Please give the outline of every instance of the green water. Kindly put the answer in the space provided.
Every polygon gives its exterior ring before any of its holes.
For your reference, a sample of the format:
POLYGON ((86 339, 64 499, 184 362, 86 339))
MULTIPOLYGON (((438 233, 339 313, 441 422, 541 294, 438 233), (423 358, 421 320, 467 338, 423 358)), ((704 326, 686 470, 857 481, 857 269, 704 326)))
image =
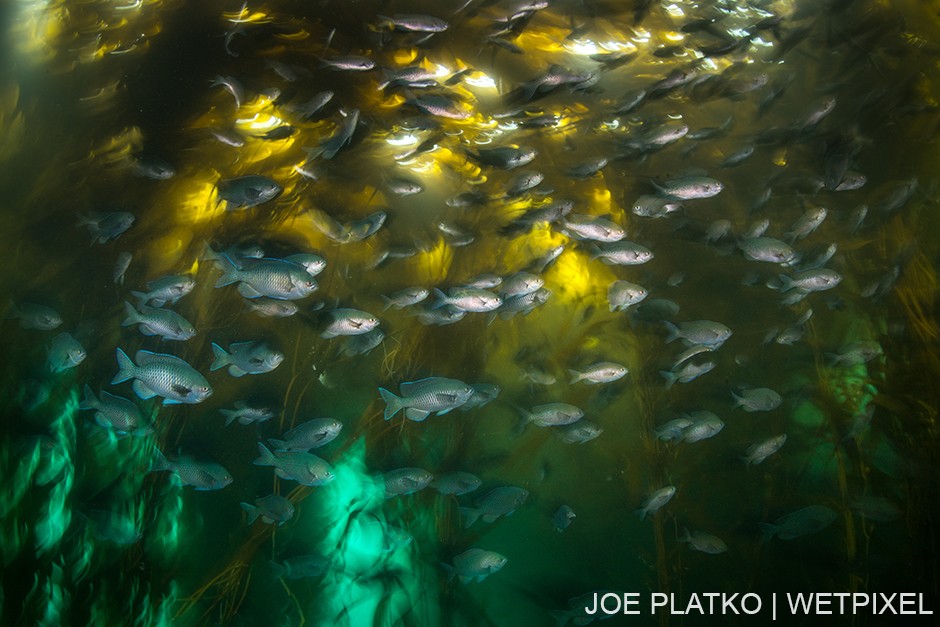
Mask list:
MULTIPOLYGON (((759 624, 768 620, 773 593, 917 593, 926 609, 940 611, 937 560, 937 245, 938 17, 928 3, 835 2, 667 3, 562 1, 513 19, 510 3, 272 2, 257 4, 14 0, 0 7, 0 238, 6 258, 0 277, 5 313, 25 302, 53 307, 64 321, 55 330, 24 329, 14 317, 0 321, 3 428, 0 443, 0 625, 553 625, 572 599, 599 590, 639 593, 641 616, 614 616, 607 624, 759 624), (552 296, 542 305, 512 319, 472 312, 450 326, 421 325, 414 307, 384 310, 380 296, 411 286, 448 289, 484 272, 508 276, 562 244, 565 252, 540 274, 552 296), (295 316, 270 319, 249 311, 234 285, 215 287, 221 273, 205 251, 252 244, 271 257, 317 252, 328 264, 295 316), (738 246, 753 223, 767 219, 767 236, 781 239, 807 208, 829 210, 818 229, 791 243, 804 264, 834 243, 839 285, 788 305, 769 284, 800 269, 746 259, 738 246), (170 353, 185 360, 210 381, 214 393, 200 404, 169 405, 137 398, 128 383, 113 384, 116 348, 170 353), (608 218, 655 255, 646 265, 606 265, 559 225, 507 230, 524 212, 563 198, 574 202, 573 212, 608 218), (499 385, 499 397, 482 407, 411 422, 399 415, 386 423, 378 390, 428 376, 499 385), (332 466, 335 479, 309 488, 253 464, 260 442, 324 415, 344 424, 338 439, 312 451, 332 466), (167 274, 191 275, 197 287, 172 307, 198 330, 189 341, 164 341, 121 325, 130 293, 167 274), (667 388, 663 377, 684 347, 668 339, 664 321, 717 320, 733 332, 725 344, 691 360, 715 362, 713 371, 667 388), (402 467, 474 473, 483 483, 477 491, 454 498, 429 488, 385 500, 382 473, 402 467), (154 423, 147 435, 120 437, 79 408, 84 385, 133 400, 154 423), (680 201, 684 208, 659 219, 636 214, 632 205, 670 178, 713 176, 725 187, 718 196, 680 201), (273 372, 236 378, 211 368, 212 345, 264 339, 285 356, 273 372), (573 404, 604 432, 582 445, 563 443, 556 427, 519 426, 520 410, 552 402, 573 404), (324 339, 327 311, 341 306, 376 314, 386 339, 368 354, 345 354, 346 338, 324 339), (765 606, 757 616, 651 612, 651 593, 674 594, 680 611, 693 594, 756 594, 765 606), (222 464, 233 478, 222 490, 195 490, 151 469, 157 450, 222 464), (215 186, 221 179, 265 175, 284 188, 276 199, 241 211, 226 211, 215 186), (522 486, 530 496, 512 515, 464 528, 459 510, 499 486, 522 486), (657 440, 655 427, 698 409, 715 413, 725 425, 717 435, 694 443, 657 440), (764 540, 759 526, 808 506, 829 507, 835 520, 817 532, 764 540), (441 567, 471 547, 495 551, 509 561, 481 582, 461 583, 441 567), (290 498, 296 513, 282 526, 248 523, 241 506, 273 492, 290 498), (354 108, 361 117, 350 142, 331 159, 312 158, 316 181, 298 174, 307 152, 332 136, 354 108), (479 164, 466 154, 491 146, 528 146, 539 151, 533 163, 511 171, 479 164), (135 223, 116 239, 94 244, 80 215, 128 210, 135 223), (378 15, 429 14, 448 20, 448 30, 429 36, 380 27, 378 15), (339 243, 320 226, 362 219, 380 209, 388 215, 381 229, 362 241, 339 243), (840 140, 852 146, 847 168, 868 178, 858 190, 834 191, 824 181, 840 140), (69 332, 88 353, 76 367, 50 372, 45 349, 59 332, 69 332), (724 128, 709 140, 686 136, 657 150, 636 148, 663 124, 724 128), (597 78, 572 86, 544 86, 525 102, 518 90, 554 65, 597 78), (383 71, 419 64, 441 85, 380 90, 383 71), (599 361, 623 363, 630 373, 608 384, 569 383, 569 372, 599 361), (735 409, 732 392, 763 386, 779 392, 784 402, 770 412, 735 409), (226 425, 222 410, 242 400, 279 409, 268 423, 226 425), (610 312, 607 289, 614 279, 640 284, 650 296, 626 311, 610 312), (307 554, 324 556, 325 572, 305 578, 279 577, 276 563, 307 554), (864 363, 834 366, 827 355, 859 340, 876 342, 882 353, 864 363), (143 152, 171 163, 176 175, 163 181, 135 175, 128 163, 143 152), (430 93, 452 97, 464 119, 424 114, 408 102, 430 93), (749 445, 785 432, 786 444, 758 466, 741 461, 749 445), (378 68, 364 72, 330 71, 320 60, 344 55, 369 56, 378 68), (515 198, 503 197, 513 176, 527 169, 543 173, 543 184, 515 198), (289 108, 326 89, 336 93, 322 112, 305 121, 289 108), (728 550, 709 555, 682 541, 685 529, 718 536, 728 550), (634 514, 651 492, 672 485, 675 497, 644 521, 634 514), (694 82, 657 95, 652 86, 679 68, 696 73, 694 82), (819 124, 798 128, 812 106, 830 95, 837 105, 819 124), (895 508, 882 516, 853 506, 861 496, 888 499, 895 508), (569 169, 596 156, 609 160, 599 174, 575 179, 569 169), (244 103, 211 82, 216 75, 236 77, 245 87, 244 103), (422 193, 400 197, 388 188, 395 176, 421 183, 422 193), (462 209, 446 201, 471 190, 485 193, 489 201, 462 209), (553 514, 564 503, 577 515, 562 533, 553 528, 553 514), (235 129, 245 140, 240 148, 215 140, 210 129, 235 129), (885 207, 891 194, 913 180, 917 188, 899 207, 885 207), (736 167, 721 167, 723 159, 750 144, 755 154, 736 167), (733 236, 705 241, 715 220, 729 220, 733 236), (790 345, 772 339, 802 318, 801 337, 790 345), (121 285, 112 271, 122 251, 134 255, 121 285), (734 81, 764 75, 768 84, 740 94, 734 81), (679 313, 650 313, 652 299, 670 299, 679 313), (637 110, 616 113, 641 88, 649 94, 637 110), (556 379, 545 386, 522 376, 534 366, 556 379), (263 137, 284 123, 294 128, 284 140, 263 137), (473 236, 465 246, 438 224, 473 236), (860 205, 870 208, 859 229, 851 223, 860 205), (527 125, 544 113, 557 116, 550 125, 527 125), (687 27, 703 17, 721 17, 710 26, 687 27), (488 36, 519 47, 518 53, 487 41, 488 36), (742 46, 723 54, 714 48, 734 41, 742 46), (394 543, 392 526, 411 541, 394 543)), ((793 624, 885 624, 864 610, 856 616, 779 616, 793 624)))

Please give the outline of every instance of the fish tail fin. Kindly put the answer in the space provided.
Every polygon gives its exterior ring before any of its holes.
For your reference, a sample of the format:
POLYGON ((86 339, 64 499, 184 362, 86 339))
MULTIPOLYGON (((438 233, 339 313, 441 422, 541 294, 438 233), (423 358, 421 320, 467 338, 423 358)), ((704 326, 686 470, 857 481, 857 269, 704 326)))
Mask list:
POLYGON ((440 564, 443 569, 448 573, 448 582, 453 580, 456 575, 454 568, 450 565, 442 562, 440 564))
POLYGON ((144 305, 149 299, 149 294, 144 292, 136 291, 131 291, 131 296, 138 301, 138 306, 144 305))
POLYGON ((278 460, 276 458, 271 451, 260 442, 258 443, 259 457, 253 461, 253 465, 266 466, 274 466, 278 460))
POLYGON ((762 535, 761 540, 762 543, 765 543, 772 539, 776 534, 778 530, 776 525, 769 523, 758 523, 758 527, 760 530, 762 535))
POLYGON ((125 301, 124 303, 125 307, 126 317, 121 324, 122 327, 130 326, 136 323, 140 322, 139 314, 135 308, 129 302, 125 301))
POLYGON ((567 371, 570 377, 569 384, 573 384, 579 382, 583 378, 581 373, 577 371, 572 369, 568 369, 567 371))
POLYGON ((283 564, 278 564, 272 560, 269 563, 272 569, 275 578, 280 578, 284 576, 289 573, 289 567, 283 564))
POLYGON ((94 409, 99 406, 99 402, 89 385, 85 384, 83 389, 84 395, 79 407, 80 410, 94 409))
POLYGON ((402 407, 402 399, 387 390, 383 388, 378 388, 382 399, 388 404, 384 412, 384 419, 387 421, 394 417, 402 407))
POLYGON ((220 409, 220 413, 221 413, 226 417, 225 426, 231 425, 237 418, 237 412, 232 410, 224 409, 220 409))
POLYGON ((825 353, 827 367, 833 367, 839 364, 841 360, 840 356, 834 353, 829 353, 825 353))
POLYGON ((464 518, 464 528, 466 529, 473 525, 479 518, 481 514, 480 509, 460 507, 459 510, 460 515, 464 518))
POLYGON ((647 516, 647 510, 644 508, 639 508, 634 510, 634 512, 640 520, 644 520, 647 516))
POLYGON ((173 465, 158 448, 154 448, 155 455, 151 467, 151 471, 164 471, 173 469, 173 465))
POLYGON ((248 516, 248 526, 252 525, 259 516, 261 511, 257 507, 244 502, 239 503, 243 509, 247 512, 248 516))
POLYGON ((275 450, 284 451, 288 450, 288 445, 287 441, 275 439, 269 439, 269 443, 273 446, 275 450))
POLYGON ((134 377, 136 369, 134 362, 130 358, 122 349, 118 348, 116 350, 116 356, 119 370, 112 380, 111 385, 123 382, 134 377))
POLYGON ((389 297, 384 295, 380 295, 380 297, 384 304, 383 311, 384 311, 388 309, 393 305, 392 301, 389 297))
POLYGON ((677 326, 672 323, 668 321, 662 321, 667 330, 668 334, 666 339, 666 343, 670 343, 680 337, 680 331, 677 326))
POLYGON ((214 360, 210 368, 211 372, 224 367, 229 364, 229 354, 216 343, 212 343, 212 348, 214 360))
POLYGON ((682 533, 678 535, 677 539, 681 542, 688 542, 691 538, 690 532, 687 527, 683 527, 682 533))
POLYGON ((786 292, 793 288, 793 280, 788 276, 783 274, 779 274, 778 278, 782 286, 780 290, 782 292, 786 292))
POLYGON ((666 382, 666 389, 670 389, 677 380, 678 378, 676 374, 670 371, 659 371, 659 374, 665 378, 666 382))
POLYGON ((432 305, 432 309, 436 309, 444 306, 448 304, 448 298, 446 294, 441 290, 437 288, 433 288, 434 295, 438 300, 432 305))
POLYGON ((218 255, 217 261, 223 273, 217 280, 215 286, 218 288, 234 283, 240 280, 239 275, 239 269, 236 263, 225 253, 218 255))

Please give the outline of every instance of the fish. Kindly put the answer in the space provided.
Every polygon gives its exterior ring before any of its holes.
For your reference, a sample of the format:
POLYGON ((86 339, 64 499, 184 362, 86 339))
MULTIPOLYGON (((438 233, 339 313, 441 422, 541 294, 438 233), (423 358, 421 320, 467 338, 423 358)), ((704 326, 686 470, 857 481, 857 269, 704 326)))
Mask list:
POLYGON ((133 257, 131 253, 124 251, 119 254, 115 264, 112 275, 114 284, 123 286, 126 272, 129 267, 133 257))
POLYGON ((282 479, 292 480, 302 485, 314 487, 328 484, 335 479, 335 474, 331 466, 324 460, 308 452, 302 451, 292 451, 272 452, 260 442, 258 443, 259 457, 253 461, 253 465, 264 466, 271 466, 275 468, 275 475, 282 479))
POLYGON ((686 417, 673 419, 654 428, 654 433, 659 441, 677 441, 682 439, 685 432, 688 428, 694 424, 692 419, 686 417))
POLYGON ((253 299, 245 299, 244 301, 247 309, 265 317, 277 318, 294 316, 299 311, 299 307, 293 301, 281 300, 265 297, 261 297, 253 299))
POLYGON ((575 406, 565 403, 550 403, 536 406, 529 410, 522 408, 517 408, 522 416, 521 428, 526 425, 532 423, 539 427, 548 427, 569 425, 576 422, 582 418, 584 414, 583 410, 575 406))
POLYGON ((517 197, 533 189, 539 185, 544 181, 545 177, 543 173, 534 170, 530 171, 522 171, 517 174, 508 182, 506 190, 504 194, 504 198, 508 199, 517 197))
POLYGON ((789 540, 820 532, 832 524, 838 516, 837 512, 831 508, 819 505, 812 505, 790 513, 778 518, 772 523, 758 523, 764 542, 776 537, 782 540, 789 540))
POLYGON ((513 169, 529 164, 536 158, 538 152, 535 148, 524 146, 502 146, 491 148, 481 148, 475 153, 466 150, 466 154, 473 160, 483 165, 495 167, 506 170, 513 169))
POLYGON ((134 379, 133 388, 138 397, 145 400, 158 396, 164 397, 163 404, 194 404, 204 401, 214 392, 204 377, 183 360, 175 356, 140 350, 135 355, 136 365, 121 348, 116 348, 116 354, 119 371, 111 380, 111 385, 134 379))
POLYGON ((214 462, 198 461, 189 456, 183 455, 176 461, 168 460, 159 450, 155 450, 155 459, 151 471, 168 471, 173 473, 173 481, 179 485, 185 486, 189 485, 200 491, 219 490, 232 483, 233 477, 224 467, 214 462))
POLYGON ((144 418, 138 406, 128 399, 113 395, 105 391, 100 391, 100 399, 95 396, 91 388, 86 384, 83 388, 84 397, 79 406, 79 410, 93 410, 95 422, 101 427, 111 430, 120 437, 125 435, 142 436, 152 433, 152 428, 144 418))
POLYGON ((137 155, 132 161, 131 169, 137 175, 156 180, 166 180, 176 176, 176 170, 168 163, 164 160, 153 155, 137 155))
POLYGON ((219 410, 226 419, 225 426, 228 426, 237 420, 240 424, 245 425, 264 422, 269 420, 276 416, 277 412, 274 408, 266 406, 258 407, 250 406, 246 401, 236 401, 234 404, 234 409, 221 409, 219 410))
POLYGON ((565 444, 582 444, 592 440, 598 437, 603 433, 603 429, 597 425, 585 419, 581 419, 573 424, 557 428, 556 433, 557 437, 565 444))
POLYGON ((563 504, 556 510, 552 516, 553 529, 554 528, 556 532, 562 532, 570 526, 572 520, 577 516, 570 506, 563 504))
POLYGON ((411 98, 406 101, 406 104, 411 105, 427 115, 455 120, 465 120, 471 117, 472 110, 462 107, 460 102, 453 97, 437 94, 430 94, 411 98))
POLYGON ((424 186, 420 183, 411 179, 403 177, 391 177, 386 179, 385 183, 389 191, 399 196, 410 196, 418 194, 424 191, 424 186))
POLYGON ((368 71, 375 68, 375 61, 367 57, 356 55, 341 56, 328 58, 321 58, 320 61, 323 66, 335 71, 368 71))
POLYGON ((704 176, 690 176, 668 180, 662 183, 652 183, 661 194, 672 199, 683 200, 701 199, 716 196, 724 189, 724 184, 715 179, 704 176))
POLYGON ((417 468, 399 468, 382 474, 382 480, 384 484, 385 498, 387 499, 395 496, 406 495, 422 490, 430 484, 434 477, 431 473, 425 470, 417 468))
POLYGON ((119 237, 129 229, 135 223, 135 216, 129 212, 117 211, 105 213, 92 212, 79 217, 78 226, 85 226, 92 237, 92 244, 103 244, 119 237))
POLYGON ((778 407, 782 402, 782 397, 776 392, 769 388, 749 388, 741 389, 740 393, 731 392, 735 402, 733 407, 740 407, 748 412, 763 411, 770 411, 778 407))
POLYGON ((381 328, 376 328, 364 334, 351 336, 347 336, 341 350, 344 355, 348 356, 363 355, 368 353, 382 343, 385 339, 385 335, 381 328))
POLYGON ((584 180, 592 177, 604 169, 608 164, 608 159, 604 157, 596 157, 581 162, 567 169, 566 174, 570 177, 579 180, 584 180))
POLYGON ((643 195, 636 200, 632 208, 632 212, 636 215, 641 217, 658 218, 664 218, 680 209, 681 205, 675 202, 674 198, 657 195, 643 195))
POLYGON ((120 546, 130 546, 139 541, 143 536, 139 525, 133 516, 104 510, 90 510, 82 514, 87 519, 96 540, 107 542, 111 542, 120 546))
POLYGON ((495 399, 499 394, 501 389, 498 385, 485 383, 470 384, 473 392, 470 398, 462 405, 458 409, 463 412, 469 411, 470 409, 479 408, 484 406, 495 399))
POLYGON ((715 368, 716 363, 712 362, 706 362, 699 364, 695 364, 690 362, 678 371, 660 371, 660 375, 664 377, 666 381, 666 389, 670 389, 675 382, 688 383, 709 372, 715 368))
POLYGON ((309 274, 304 266, 289 261, 277 259, 266 259, 256 260, 242 268, 224 253, 219 260, 223 268, 223 273, 216 282, 216 288, 239 282, 238 292, 247 299, 255 299, 263 296, 280 300, 297 300, 307 297, 318 288, 317 281, 309 274))
POLYGON ((709 320, 697 320, 699 321, 683 322, 676 325, 668 321, 662 322, 667 330, 666 342, 669 343, 680 338, 686 346, 699 345, 704 345, 716 348, 721 346, 732 335, 732 331, 725 325, 709 320))
POLYGON ((179 314, 168 309, 155 308, 142 305, 139 312, 129 303, 125 301, 125 307, 126 317, 120 326, 130 326, 136 324, 143 335, 150 336, 160 335, 162 339, 168 340, 185 341, 195 336, 196 331, 193 325, 179 314))
POLYGON ((789 276, 781 274, 777 276, 781 285, 780 292, 786 292, 793 289, 805 293, 832 289, 839 285, 842 279, 842 275, 836 271, 825 268, 813 269, 796 272, 793 276, 789 276))
POLYGON ((797 260, 797 253, 786 243, 776 239, 768 237, 754 237, 740 240, 737 245, 742 251, 747 259, 785 265, 797 260))
POLYGON ((618 242, 626 236, 626 232, 624 228, 608 219, 589 215, 577 214, 569 214, 560 221, 561 229, 566 235, 579 240, 588 240, 606 243, 618 242))
POLYGON ((326 572, 332 560, 320 554, 316 553, 297 556, 284 560, 282 563, 270 562, 273 569, 274 576, 278 578, 297 579, 301 579, 320 576, 326 572))
POLYGON ((270 444, 274 447, 274 451, 306 451, 323 446, 337 438, 343 427, 343 423, 331 418, 320 418, 307 421, 286 432, 283 436, 283 440, 275 439, 269 439, 270 444))
POLYGON ((283 187, 270 178, 260 175, 248 175, 230 179, 221 179, 216 185, 220 201, 225 201, 227 210, 240 209, 260 205, 277 197, 283 191, 283 187))
POLYGON ((477 548, 471 548, 453 558, 453 565, 441 563, 441 566, 449 573, 449 579, 456 577, 463 584, 474 581, 479 582, 502 569, 508 562, 508 558, 498 553, 477 548))
POLYGON ((472 387, 462 381, 440 377, 431 377, 411 382, 401 382, 400 387, 401 398, 383 388, 379 388, 380 395, 386 403, 384 419, 389 420, 404 408, 405 417, 413 421, 422 421, 434 411, 438 415, 444 415, 466 403, 471 397, 474 391, 472 387))
POLYGON ((86 359, 87 353, 83 346, 70 334, 66 332, 62 332, 54 337, 46 348, 46 363, 50 371, 54 373, 61 372, 76 367, 86 359))
POLYGON ((24 329, 35 329, 45 331, 53 330, 60 326, 63 321, 61 315, 53 308, 30 302, 22 301, 18 304, 11 300, 10 303, 10 309, 6 317, 12 319, 18 319, 20 327, 24 329))
POLYGON ((433 291, 437 299, 432 307, 436 309, 446 306, 452 306, 464 312, 490 312, 500 307, 503 303, 503 299, 499 296, 483 289, 471 287, 456 287, 450 288, 446 294, 437 287, 433 291))
POLYGON ((260 374, 270 372, 280 365, 284 358, 283 353, 272 349, 266 341, 254 340, 229 344, 229 353, 216 343, 212 343, 212 348, 214 360, 209 370, 214 371, 227 366, 229 374, 234 377, 241 377, 247 374, 260 374))
POLYGON ((430 294, 428 289, 421 287, 411 287, 402 289, 387 295, 380 296, 384 304, 384 310, 391 308, 400 309, 420 303, 427 299, 430 294))
POLYGON ((598 75, 592 72, 575 72, 557 64, 552 64, 543 74, 522 84, 515 93, 507 96, 508 101, 516 100, 527 103, 537 95, 544 95, 562 86, 568 86, 574 89, 585 86, 597 80, 598 75))
POLYGON ((373 315, 363 311, 345 308, 331 310, 328 315, 332 316, 332 320, 319 335, 326 339, 344 336, 362 335, 375 329, 380 321, 373 315))
POLYGON ((859 340, 842 346, 838 353, 827 353, 828 363, 830 367, 837 366, 850 367, 863 364, 883 355, 883 350, 878 342, 871 340, 859 340))
MULTIPOLYGON (((319 144, 316 148, 305 149, 310 159, 312 159, 320 157, 327 160, 333 159, 339 151, 350 143, 358 126, 360 114, 359 109, 353 109, 348 111, 340 109, 340 113, 343 118, 333 135, 319 144)), ((369 69, 374 66, 374 62, 368 61, 373 64, 369 69)))
POLYGON ((610 311, 625 311, 630 307, 643 301, 648 295, 648 291, 643 287, 624 280, 614 280, 608 287, 607 295, 610 311))
POLYGON ((237 148, 243 147, 245 145, 246 141, 245 137, 233 129, 228 129, 210 128, 209 131, 218 141, 229 146, 237 148))
POLYGON ((728 547, 724 541, 713 535, 700 531, 695 531, 691 532, 687 529, 683 529, 683 533, 679 538, 680 542, 687 543, 691 549, 708 554, 720 554, 726 552, 728 547))
POLYGON ((483 483, 477 476, 467 472, 459 471, 437 474, 429 485, 442 494, 458 496, 472 492, 478 489, 483 483))
POLYGON ((377 27, 411 32, 438 33, 446 31, 449 27, 449 23, 443 19, 423 14, 395 14, 390 17, 379 15, 378 20, 377 27))
POLYGON ((236 109, 240 108, 245 101, 245 89, 243 85, 239 80, 229 76, 224 77, 218 74, 210 83, 210 87, 222 86, 231 94, 235 101, 236 109))
POLYGON ((628 369, 621 364, 603 361, 592 364, 579 371, 570 368, 568 371, 570 377, 569 384, 574 384, 581 381, 591 384, 609 383, 620 379, 628 373, 628 369))
POLYGON ((781 434, 758 442, 749 446, 742 458, 748 466, 762 463, 766 458, 780 450, 787 439, 787 434, 781 434))
POLYGON ((324 90, 319 92, 309 100, 303 103, 286 107, 290 111, 299 115, 300 118, 306 120, 311 118, 316 114, 333 99, 335 93, 330 90, 324 90))
POLYGON ((724 423, 718 416, 711 412, 704 410, 700 410, 688 413, 684 418, 692 422, 681 431, 681 440, 689 444, 713 437, 723 429, 724 423))
POLYGON ((161 307, 167 303, 174 305, 184 296, 190 293, 196 285, 194 278, 184 275, 169 275, 147 283, 147 292, 131 291, 131 295, 138 301, 138 306, 143 306, 151 304, 155 307, 161 307))
POLYGON ((657 512, 673 498, 677 489, 673 486, 666 486, 655 491, 649 495, 640 508, 634 511, 641 520, 657 512))
POLYGON ((890 522, 899 519, 902 514, 902 509, 890 499, 869 495, 854 498, 850 500, 849 505, 852 509, 865 518, 877 522, 890 522))
POLYGON ((530 493, 524 488, 513 486, 504 486, 495 488, 473 502, 476 507, 470 508, 461 507, 460 512, 464 519, 464 528, 468 528, 480 518, 486 523, 491 523, 502 516, 509 516, 525 503, 530 493))
POLYGON ((607 265, 641 265, 647 263, 655 257, 654 253, 643 245, 630 241, 623 240, 614 242, 595 245, 595 252, 591 256, 592 259, 599 259, 607 265))
POLYGON ((828 214, 828 210, 822 206, 808 209, 804 214, 803 213, 784 235, 791 243, 798 239, 803 239, 815 231, 822 223, 826 218, 828 214))
POLYGON ((273 524, 282 525, 293 517, 295 510, 293 503, 288 499, 283 496, 276 494, 272 494, 265 497, 260 498, 255 501, 255 505, 243 502, 240 503, 241 507, 248 513, 248 525, 252 525, 259 518, 266 524, 273 524))

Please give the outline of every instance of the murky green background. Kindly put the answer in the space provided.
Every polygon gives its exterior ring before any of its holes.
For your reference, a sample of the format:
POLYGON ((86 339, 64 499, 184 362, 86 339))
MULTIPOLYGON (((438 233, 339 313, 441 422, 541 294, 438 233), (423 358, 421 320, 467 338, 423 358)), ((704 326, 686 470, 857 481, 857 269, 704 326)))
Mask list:
MULTIPOLYGON (((0 7, 0 229, 2 302, 37 302, 58 309, 64 322, 57 331, 22 330, 15 319, 2 320, 2 437, 0 441, 0 623, 7 625, 551 625, 572 598, 599 589, 689 595, 696 592, 918 592, 938 611, 937 528, 937 230, 938 17, 930 2, 665 3, 560 1, 529 16, 508 36, 521 54, 487 43, 494 21, 512 14, 508 3, 472 2, 461 11, 429 2, 225 2, 12 0, 0 7), (154 416, 155 432, 145 437, 117 438, 77 409, 83 384, 136 400, 128 384, 113 385, 116 347, 176 354, 208 377, 215 393, 200 405, 139 404, 154 416), (528 315, 492 321, 473 312, 452 326, 424 326, 407 310, 384 310, 380 296, 411 285, 448 288, 486 271, 508 276, 562 243, 566 250, 543 275, 551 299, 528 315), (204 258, 205 248, 260 243, 270 257, 315 250, 329 262, 318 289, 292 318, 263 318, 247 310, 234 287, 214 288, 220 272, 204 258), (714 220, 728 219, 736 236, 764 218, 779 239, 808 207, 830 212, 818 230, 793 245, 807 259, 834 242, 841 285, 788 307, 765 283, 789 269, 745 259, 730 238, 708 245, 703 234, 714 220), (724 346, 708 355, 717 368, 694 381, 666 388, 661 376, 681 350, 655 318, 608 310, 607 285, 627 279, 680 306, 674 321, 716 320, 734 331, 724 346), (656 256, 645 266, 609 266, 591 258, 591 249, 544 225, 511 237, 501 229, 528 208, 562 197, 575 201, 575 212, 611 218, 656 256), (343 421, 341 436, 315 453, 332 463, 338 478, 326 486, 306 489, 252 464, 259 442, 322 415, 343 421), (383 421, 378 389, 433 375, 501 386, 500 396, 485 407, 417 421, 383 421), (382 71, 338 72, 323 68, 319 58, 366 54, 382 69, 421 63, 444 80, 465 68, 467 80, 444 88, 470 115, 465 121, 431 117, 408 105, 409 92, 377 90, 382 71), (162 342, 120 325, 129 293, 166 274, 190 274, 198 286, 175 306, 199 331, 187 342, 162 342), (770 14, 784 17, 777 31, 760 30, 743 49, 701 60, 697 72, 720 79, 678 89, 630 113, 615 114, 623 97, 691 64, 720 39, 681 25, 724 12, 715 29, 738 37, 770 14), (384 501, 380 473, 405 466, 473 472, 484 481, 480 491, 456 498, 428 490, 384 501), (708 174, 726 186, 719 196, 691 201, 663 220, 637 216, 630 208, 658 182, 687 173, 708 174), (544 184, 515 201, 500 198, 514 172, 478 166, 464 152, 489 144, 535 146, 544 184), (363 309, 379 316, 386 340, 367 355, 343 355, 343 339, 321 339, 324 317, 315 304, 363 309), (577 405, 604 433, 585 444, 565 444, 548 428, 529 427, 517 437, 518 408, 559 401, 577 405), (286 355, 276 371, 237 379, 210 368, 211 344, 266 339, 286 355), (219 492, 180 487, 150 468, 155 448, 222 463, 235 480, 219 492), (532 100, 510 123, 502 97, 554 64, 600 77, 586 90, 561 87, 532 100), (214 187, 219 180, 249 174, 268 175, 285 189, 276 200, 243 211, 226 212, 214 187), (622 144, 671 119, 698 131, 730 120, 727 131, 705 142, 686 138, 642 158, 622 158, 622 144), (457 509, 502 484, 525 487, 530 499, 510 517, 464 529, 457 509), (819 534, 763 542, 758 525, 810 505, 830 506, 838 518, 819 534), (868 182, 852 192, 821 189, 827 143, 842 135, 859 139, 851 164, 868 182), (718 436, 692 444, 657 441, 654 427, 694 409, 714 411, 726 424, 718 436), (451 582, 440 565, 473 546, 506 555, 506 567, 479 583, 451 582), (340 108, 361 110, 360 124, 349 146, 317 164, 318 181, 294 170, 342 123, 340 108), (315 227, 318 215, 349 223, 381 209, 389 214, 383 229, 363 242, 336 244, 315 227), (289 496, 298 511, 284 526, 248 525, 239 505, 274 491, 289 496), (116 240, 93 245, 79 215, 117 210, 133 212, 135 224, 116 240), (446 18, 451 28, 432 37, 378 28, 377 14, 424 13, 446 18), (67 330, 88 350, 81 365, 56 374, 46 368, 46 345, 67 330), (349 522, 362 515, 404 529, 414 541, 391 552, 357 533, 349 522), (317 552, 334 560, 324 576, 279 580, 269 562, 317 552), (141 533, 125 546, 101 538, 86 518, 93 510, 120 513, 141 533), (276 404, 279 416, 266 424, 225 426, 221 413, 237 400, 276 404), (568 384, 568 372, 603 359, 627 365, 627 377, 606 385, 568 384), (831 367, 825 355, 856 339, 877 341, 884 355, 857 367, 831 367), (733 405, 737 387, 772 387, 785 399, 773 412, 746 413, 733 405), (838 100, 834 112, 805 134, 775 140, 826 94, 838 100), (177 173, 163 182, 134 175, 127 163, 141 151, 162 157, 177 173), (850 505, 864 495, 890 499, 901 512, 888 521, 872 521, 850 505), (694 551, 679 539, 685 527, 719 536, 729 548, 716 556, 694 551), (786 446, 759 466, 740 461, 750 444, 782 432, 786 446), (305 122, 287 109, 327 88, 336 94, 321 115, 305 122), (771 329, 790 326, 812 307, 804 338, 791 346, 765 342, 771 329), (676 497, 649 520, 633 515, 649 492, 676 485, 676 497), (740 97, 727 98, 723 80, 766 72, 769 85, 740 97), (568 177, 568 168, 598 155, 611 160, 601 173, 584 181, 568 177), (210 81, 217 75, 237 77, 247 89, 243 107, 210 81), (478 189, 495 199, 480 207, 450 208, 448 197, 478 189), (472 244, 454 247, 436 226, 443 219, 474 235, 472 244), (423 193, 400 198, 387 189, 392 176, 421 181, 423 193), (902 207, 880 211, 891 192, 914 179, 918 189, 902 207), (234 128, 248 138, 240 149, 217 142, 210 128, 234 128), (565 503, 578 515, 563 534, 553 530, 552 513, 565 503), (134 254, 123 285, 114 285, 111 270, 123 250, 134 254), (558 379, 546 387, 520 377, 527 365, 537 365, 558 379), (727 156, 750 142, 755 154, 735 169, 719 167, 727 156), (531 129, 519 123, 546 112, 559 116, 553 126, 531 129), (260 137, 283 121, 296 129, 287 140, 260 137), (417 254, 376 264, 383 252, 404 247, 417 254), (270 61, 290 64, 298 78, 289 82, 272 69, 270 61), (603 65, 589 55, 624 52, 624 63, 603 65), (870 206, 861 229, 850 228, 852 211, 870 206), (787 88, 765 112, 759 104, 778 85, 787 88), (865 411, 873 411, 870 425, 847 438, 865 411), (438 147, 402 159, 425 139, 438 147), (771 200, 754 208, 769 184, 771 200)), ((735 618, 660 616, 631 619, 628 624, 735 623, 735 618)), ((863 615, 828 619, 832 624, 882 624, 863 615)))

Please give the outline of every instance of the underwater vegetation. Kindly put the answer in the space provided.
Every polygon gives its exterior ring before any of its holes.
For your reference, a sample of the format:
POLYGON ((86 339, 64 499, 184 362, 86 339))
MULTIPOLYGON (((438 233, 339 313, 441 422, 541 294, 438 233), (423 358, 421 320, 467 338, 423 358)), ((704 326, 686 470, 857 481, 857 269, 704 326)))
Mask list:
MULTIPOLYGON (((609 617, 586 613, 596 595, 778 592, 917 593, 927 609, 940 610, 937 544, 938 280, 938 16, 926 3, 865 0, 717 2, 565 0, 183 2, 179 0, 16 0, 1 7, 0 130, 2 361, 0 368, 0 625, 581 625, 609 617)), ((630 624, 682 624, 683 615, 648 611, 630 624)), ((764 614, 702 617, 703 622, 742 624, 769 619, 764 614)), ((873 612, 830 617, 835 624, 881 624, 873 612)))

